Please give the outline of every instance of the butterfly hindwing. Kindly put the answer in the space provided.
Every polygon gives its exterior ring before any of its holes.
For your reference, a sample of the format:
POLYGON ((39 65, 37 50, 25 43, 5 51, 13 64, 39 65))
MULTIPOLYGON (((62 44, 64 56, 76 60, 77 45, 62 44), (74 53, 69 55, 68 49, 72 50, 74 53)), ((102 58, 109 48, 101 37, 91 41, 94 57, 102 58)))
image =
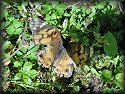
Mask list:
POLYGON ((61 53, 58 58, 58 59, 55 60, 54 65, 55 66, 54 71, 56 72, 58 76, 62 77, 66 77, 67 78, 72 76, 73 71, 74 67, 76 67, 75 63, 74 62, 69 56, 65 48, 64 47, 61 53))
POLYGON ((89 49, 85 46, 79 43, 75 42, 70 42, 69 45, 68 43, 66 47, 67 51, 68 54, 76 64, 77 66, 81 66, 85 65, 86 61, 87 62, 89 55, 89 49))

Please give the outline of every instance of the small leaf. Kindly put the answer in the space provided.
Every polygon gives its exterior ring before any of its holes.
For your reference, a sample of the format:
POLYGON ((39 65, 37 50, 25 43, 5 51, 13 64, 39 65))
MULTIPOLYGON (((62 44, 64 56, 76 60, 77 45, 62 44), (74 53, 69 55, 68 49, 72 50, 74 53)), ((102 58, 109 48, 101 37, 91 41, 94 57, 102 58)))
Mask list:
MULTIPOLYGON (((5 10, 3 10, 3 12, 1 16, 3 17, 1 18, 5 17, 7 20, 8 12, 5 8, 5 10)), ((3 7, 3 9, 4 9, 4 8, 3 7)))
POLYGON ((57 18, 57 13, 55 12, 51 14, 51 18, 52 20, 57 18))
POLYGON ((97 77, 100 77, 100 75, 95 68, 91 68, 92 73, 96 74, 97 77))
POLYGON ((66 13, 64 13, 64 16, 69 17, 70 17, 70 14, 66 13))
POLYGON ((37 51, 38 51, 39 47, 40 46, 35 46, 31 48, 27 53, 27 55, 28 55, 37 51))
POLYGON ((23 66, 23 71, 29 71, 32 67, 33 64, 30 62, 26 62, 23 66))
POLYGON ((23 32, 23 28, 17 28, 14 33, 15 34, 19 34, 23 32))
POLYGON ((104 5, 102 4, 98 4, 94 7, 98 9, 103 9, 104 7, 104 5))
POLYGON ((12 25, 11 25, 7 27, 7 33, 10 35, 14 34, 15 30, 14 26, 12 25))
POLYGON ((9 16, 6 18, 10 21, 13 21, 14 19, 14 17, 13 16, 9 16))
POLYGON ((30 59, 31 60, 37 60, 37 52, 33 52, 35 53, 31 53, 31 54, 26 56, 26 58, 30 59))
POLYGON ((22 66, 22 62, 16 61, 14 63, 14 67, 17 67, 15 68, 22 66))
POLYGON ((90 14, 91 12, 90 8, 89 10, 88 8, 85 12, 87 13, 85 14, 90 14))
POLYGON ((22 73, 17 73, 14 77, 15 80, 20 80, 22 76, 22 73))
POLYGON ((51 16, 48 14, 46 14, 45 18, 46 22, 47 20, 51 20, 51 16))
POLYGON ((66 10, 67 6, 64 4, 60 4, 56 6, 55 9, 60 10, 60 9, 65 10, 66 10))
POLYGON ((33 78, 35 78, 37 75, 37 71, 35 70, 29 70, 28 75, 33 78))
POLYGON ((5 27, 6 27, 11 24, 11 21, 6 21, 5 23, 5 27))
POLYGON ((3 53, 3 57, 1 58, 9 58, 11 56, 9 54, 5 53, 3 53))
POLYGON ((21 50, 24 54, 27 52, 28 48, 26 47, 22 47, 21 50))
POLYGON ((78 86, 74 86, 74 90, 77 92, 81 91, 80 90, 80 87, 78 86))
POLYGON ((63 28, 64 28, 62 32, 65 32, 67 28, 68 24, 68 19, 66 18, 63 23, 63 28))
POLYGON ((111 80, 112 76, 111 78, 111 71, 110 71, 106 69, 102 71, 102 76, 105 82, 106 81, 107 82, 111 80))
POLYGON ((118 49, 117 41, 116 40, 112 34, 111 32, 108 32, 105 37, 104 48, 104 50, 106 54, 112 57, 115 57, 117 53, 118 49))
POLYGON ((16 54, 18 56, 20 56, 24 54, 20 51, 17 51, 16 54))
POLYGON ((36 45, 33 41, 30 41, 30 46, 28 47, 28 51, 29 50, 36 45))
POLYGON ((123 80, 123 73, 120 73, 116 75, 115 78, 116 80, 115 81, 117 85, 121 88, 123 88, 124 83, 123 85, 124 81, 123 80))
POLYGON ((52 4, 48 3, 47 3, 43 5, 42 6, 42 7, 45 11, 47 14, 51 9, 52 11, 52 4))
POLYGON ((84 13, 86 9, 86 7, 84 6, 82 6, 81 9, 84 13))
POLYGON ((15 28, 22 27, 22 23, 17 19, 16 18, 13 22, 13 24, 15 28))
POLYGON ((26 84, 31 84, 32 82, 31 78, 29 76, 25 75, 23 75, 23 79, 26 84))
POLYGON ((9 48, 11 44, 11 42, 9 41, 5 41, 2 46, 2 49, 5 50, 9 48))

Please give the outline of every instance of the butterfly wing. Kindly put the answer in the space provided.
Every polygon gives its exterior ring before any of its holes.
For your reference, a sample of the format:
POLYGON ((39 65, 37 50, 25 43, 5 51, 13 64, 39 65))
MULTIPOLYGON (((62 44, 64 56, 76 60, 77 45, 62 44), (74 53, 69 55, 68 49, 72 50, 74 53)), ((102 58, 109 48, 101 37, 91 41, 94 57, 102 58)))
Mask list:
POLYGON ((61 43, 62 41, 61 35, 60 32, 59 32, 54 28, 45 22, 39 19, 33 19, 31 22, 30 26, 33 36, 33 38, 36 44, 41 44, 48 45, 52 44, 61 43))
POLYGON ((66 47, 67 52, 68 54, 76 64, 77 66, 81 66, 85 65, 85 64, 87 61, 89 57, 89 49, 85 46, 79 43, 75 42, 70 42, 66 47))
POLYGON ((57 57, 59 58, 55 60, 54 64, 55 68, 54 67, 54 72, 56 72, 58 76, 62 77, 66 77, 67 78, 72 76, 73 71, 74 67, 76 67, 75 63, 74 62, 69 56, 65 48, 63 48, 61 54, 57 57))
POLYGON ((59 47, 62 42, 62 41, 61 37, 60 32, 59 32, 54 28, 45 22, 39 19, 33 19, 31 22, 30 26, 33 36, 33 38, 36 44, 40 44, 47 45, 47 47, 38 53, 38 64, 43 66, 44 67, 49 68, 52 64, 56 55, 56 54, 58 51, 59 47))

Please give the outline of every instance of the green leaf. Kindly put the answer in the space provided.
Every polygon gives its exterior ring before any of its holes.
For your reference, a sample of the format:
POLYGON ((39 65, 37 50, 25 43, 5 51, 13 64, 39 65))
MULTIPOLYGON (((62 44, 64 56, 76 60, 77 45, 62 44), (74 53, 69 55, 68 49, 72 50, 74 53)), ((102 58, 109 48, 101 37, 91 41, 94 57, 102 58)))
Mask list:
POLYGON ((22 27, 22 23, 17 19, 16 18, 13 22, 13 24, 15 28, 22 27))
POLYGON ((31 53, 31 54, 26 56, 26 58, 30 59, 31 60, 37 60, 37 52, 33 52, 35 53, 31 53))
POLYGON ((5 50, 9 48, 11 44, 11 42, 9 41, 5 41, 2 46, 2 49, 5 50))
POLYGON ((80 87, 79 86, 75 86, 73 87, 76 92, 79 92, 80 91, 80 87))
POLYGON ((55 11, 54 13, 51 14, 51 20, 56 19, 58 15, 55 11))
POLYGON ((82 6, 81 9, 84 13, 86 9, 86 7, 84 6, 82 6))
POLYGON ((23 32, 23 28, 17 28, 14 33, 15 34, 19 34, 23 32))
POLYGON ((71 16, 69 22, 70 22, 70 26, 74 24, 75 22, 76 21, 74 16, 71 16))
POLYGON ((65 32, 67 28, 68 24, 68 19, 66 17, 63 23, 63 28, 64 28, 62 32, 65 32))
POLYGON ((30 46, 28 47, 28 51, 29 50, 33 47, 37 45, 32 41, 30 41, 30 46))
POLYGON ((14 17, 10 15, 6 18, 10 21, 13 21, 14 19, 14 17))
POLYGON ((5 27, 6 27, 11 24, 11 21, 6 21, 5 23, 5 27))
POLYGON ((90 14, 91 12, 91 10, 90 9, 86 9, 85 13, 86 11, 86 14, 90 14))
POLYGON ((118 66, 120 67, 115 68, 114 73, 117 74, 122 72, 123 71, 122 67, 118 66))
POLYGON ((59 1, 57 0, 51 0, 53 1, 48 0, 47 2, 52 4, 53 8, 54 7, 58 4, 59 4, 59 1))
POLYGON ((115 81, 117 85, 121 88, 123 88, 124 83, 123 85, 124 81, 123 80, 123 73, 120 73, 115 76, 115 81))
POLYGON ((8 13, 8 11, 6 10, 4 10, 2 14, 4 15, 1 15, 7 19, 8 13))
POLYGON ((5 22, 1 22, 1 30, 5 29, 5 22))
POLYGON ((32 68, 33 64, 30 62, 26 62, 23 66, 23 71, 28 71, 32 68))
POLYGON ((22 47, 21 50, 24 54, 27 52, 28 48, 26 47, 22 47))
POLYGON ((55 8, 57 11, 59 15, 63 15, 64 11, 65 9, 66 11, 67 6, 64 4, 60 4, 55 7, 55 8))
POLYGON ((114 65, 116 69, 116 67, 119 61, 119 56, 115 57, 117 58, 113 58, 112 62, 114 65))
POLYGON ((14 80, 20 80, 22 76, 22 73, 18 73, 14 76, 14 80))
POLYGON ((31 78, 29 76, 25 75, 23 75, 23 79, 26 84, 31 84, 32 82, 31 78))
POLYGON ((104 7, 104 5, 102 4, 98 4, 94 7, 97 9, 103 9, 104 7))
POLYGON ((43 5, 42 4, 42 8, 45 10, 53 9, 52 8, 52 4, 48 3, 47 3, 43 5))
POLYGON ((92 73, 96 74, 97 77, 100 77, 100 75, 95 68, 91 68, 92 73))
POLYGON ((51 20, 51 16, 48 14, 46 14, 45 18, 46 22, 47 20, 51 20))
POLYGON ((15 30, 14 26, 12 25, 11 25, 7 27, 7 33, 10 35, 14 34, 15 30))
POLYGON ((71 14, 75 15, 77 13, 80 11, 82 11, 74 4, 72 7, 71 14))
POLYGON ((28 55, 37 51, 38 51, 39 47, 40 46, 35 46, 31 48, 27 53, 27 55, 28 55))
POLYGON ((106 81, 107 82, 111 80, 112 76, 111 78, 111 71, 110 71, 106 69, 102 71, 102 76, 105 82, 106 81))
POLYGON ((58 10, 66 10, 67 8, 68 7, 64 4, 60 4, 56 6, 55 9, 58 10))
POLYGON ((24 54, 22 52, 18 51, 16 53, 17 56, 22 56, 24 54))
POLYGON ((9 54, 5 53, 3 53, 3 57, 1 58, 9 58, 11 56, 9 54))
POLYGON ((66 13, 64 13, 64 16, 69 17, 70 17, 70 14, 66 13))
POLYGON ((35 70, 29 70, 28 75, 33 78, 35 78, 37 75, 37 71, 35 70))
POLYGON ((20 5, 17 6, 18 10, 22 11, 23 9, 22 5, 18 6, 20 5))
POLYGON ((21 67, 23 62, 15 61, 14 63, 14 67, 17 67, 15 68, 20 67, 21 67))
POLYGON ((106 54, 112 57, 115 57, 117 53, 118 49, 117 41, 116 40, 112 34, 111 32, 108 32, 105 37, 104 48, 104 50, 106 54))

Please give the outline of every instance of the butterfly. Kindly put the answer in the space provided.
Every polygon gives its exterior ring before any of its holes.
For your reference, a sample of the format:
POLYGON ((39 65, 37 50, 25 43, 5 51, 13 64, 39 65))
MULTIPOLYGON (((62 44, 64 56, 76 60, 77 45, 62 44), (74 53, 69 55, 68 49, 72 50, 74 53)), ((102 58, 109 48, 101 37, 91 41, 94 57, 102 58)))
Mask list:
POLYGON ((31 23, 30 21, 30 27, 32 32, 33 38, 33 39, 35 43, 41 45, 39 44, 47 45, 47 47, 46 47, 38 53, 38 64, 43 67, 48 68, 52 66, 53 67, 53 71, 60 77, 64 77, 67 78, 72 76, 74 68, 78 67, 76 66, 84 65, 88 58, 88 56, 89 56, 87 47, 86 47, 79 43, 75 42, 69 42, 65 48, 63 44, 64 44, 61 33, 55 28, 47 23, 40 19, 32 19, 31 23))

